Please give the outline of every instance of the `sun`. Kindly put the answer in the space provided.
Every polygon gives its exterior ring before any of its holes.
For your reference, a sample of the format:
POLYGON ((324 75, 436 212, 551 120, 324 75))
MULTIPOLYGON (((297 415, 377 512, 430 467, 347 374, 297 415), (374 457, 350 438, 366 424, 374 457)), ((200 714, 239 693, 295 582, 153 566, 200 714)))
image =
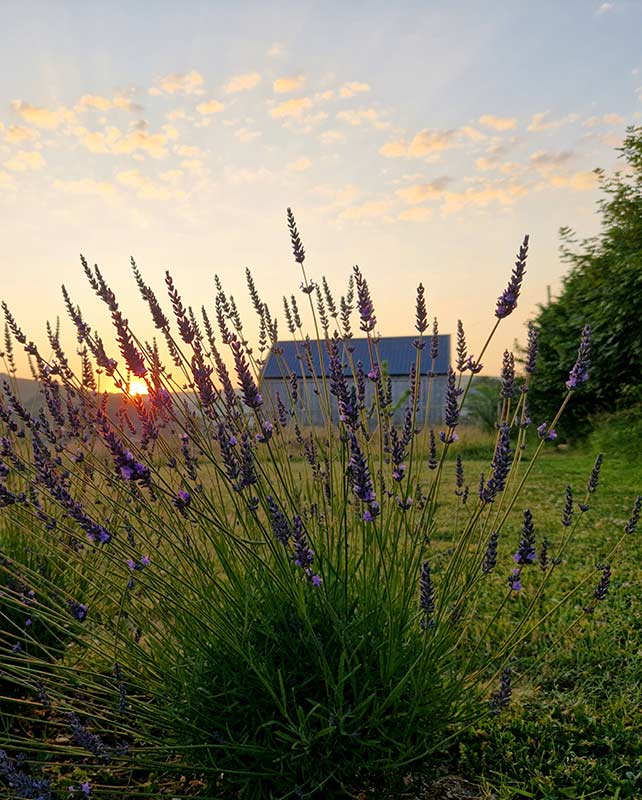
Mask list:
POLYGON ((129 383, 129 394, 132 396, 139 396, 148 394, 148 388, 145 382, 141 381, 134 380, 129 383))

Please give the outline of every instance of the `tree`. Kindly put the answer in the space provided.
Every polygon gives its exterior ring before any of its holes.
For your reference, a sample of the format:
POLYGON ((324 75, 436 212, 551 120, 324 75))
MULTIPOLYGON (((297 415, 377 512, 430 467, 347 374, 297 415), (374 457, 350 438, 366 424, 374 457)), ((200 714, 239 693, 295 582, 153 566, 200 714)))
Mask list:
POLYGON ((538 422, 552 419, 565 392, 565 383, 576 356, 581 329, 587 321, 592 327, 591 365, 589 382, 577 391, 557 431, 566 438, 579 438, 590 431, 592 415, 642 404, 642 127, 630 126, 619 152, 626 165, 609 178, 603 170, 596 170, 604 196, 597 204, 603 220, 599 236, 579 241, 570 228, 560 228, 562 260, 571 265, 564 279, 561 295, 547 306, 540 305, 535 321, 540 330, 540 349, 537 368, 529 393, 531 416, 538 422))

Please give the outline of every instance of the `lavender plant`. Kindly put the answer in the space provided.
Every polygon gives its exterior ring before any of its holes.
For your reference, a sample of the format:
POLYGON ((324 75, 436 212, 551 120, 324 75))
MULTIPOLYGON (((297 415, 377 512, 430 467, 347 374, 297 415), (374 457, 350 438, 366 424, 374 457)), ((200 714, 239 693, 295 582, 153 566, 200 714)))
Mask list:
MULTIPOLYGON (((43 409, 26 410, 10 380, 0 396, 0 528, 2 590, 0 624, 4 679, 14 686, 13 723, 0 732, 0 779, 49 799, 72 791, 95 797, 141 797, 149 774, 161 775, 173 797, 182 797, 179 776, 192 772, 207 797, 325 797, 399 775, 434 756, 465 727, 505 709, 520 673, 519 648, 572 597, 584 596, 583 619, 607 596, 612 568, 600 564, 546 605, 544 588, 559 567, 583 518, 598 481, 599 459, 582 502, 567 490, 560 536, 538 541, 537 523, 524 497, 528 477, 571 396, 587 380, 590 368, 589 328, 585 327, 561 409, 539 436, 527 413, 528 384, 536 362, 537 335, 530 329, 527 376, 517 392, 512 353, 504 356, 494 454, 478 485, 469 486, 461 457, 456 460, 456 518, 440 519, 440 498, 464 403, 497 327, 517 307, 529 241, 525 237, 507 287, 498 298, 492 330, 478 357, 469 356, 460 322, 456 368, 448 371, 442 430, 418 423, 421 402, 430 421, 438 348, 436 318, 430 334, 424 285, 417 287, 415 360, 410 369, 402 426, 394 423, 392 394, 379 349, 375 303, 358 266, 338 302, 325 278, 316 283, 306 272, 306 253, 292 211, 287 213, 294 260, 302 271, 301 297, 283 298, 286 323, 302 366, 294 375, 283 357, 276 321, 248 272, 248 288, 258 320, 259 354, 249 345, 236 304, 216 278, 213 322, 204 306, 199 319, 168 272, 164 278, 174 323, 132 260, 134 279, 162 342, 139 340, 99 268, 82 263, 91 288, 111 314, 118 354, 90 325, 63 286, 64 302, 77 339, 77 369, 63 350, 58 332, 50 328, 50 356, 28 339, 6 305, 6 350, 13 366, 15 345, 21 346, 42 393, 43 409), (283 394, 264 391, 262 376, 267 352, 281 366, 283 394), (368 363, 353 360, 352 314, 367 339, 368 363), (8 526, 57 569, 44 569, 16 546, 8 526), (119 409, 99 390, 107 375, 123 396, 119 409), (34 738, 21 724, 36 708, 43 735, 34 738), (147 398, 133 394, 131 376, 146 382, 147 398), (504 636, 492 636, 502 616, 512 621, 504 636), (314 426, 310 399, 319 405, 323 424, 314 426), (307 306, 313 334, 304 335, 303 308, 307 306), (421 376, 428 376, 427 397, 420 397, 421 376), (535 443, 529 462, 522 458, 529 440, 535 443)), ((622 541, 636 530, 640 513, 639 497, 621 539, 606 556, 610 566, 622 541)))

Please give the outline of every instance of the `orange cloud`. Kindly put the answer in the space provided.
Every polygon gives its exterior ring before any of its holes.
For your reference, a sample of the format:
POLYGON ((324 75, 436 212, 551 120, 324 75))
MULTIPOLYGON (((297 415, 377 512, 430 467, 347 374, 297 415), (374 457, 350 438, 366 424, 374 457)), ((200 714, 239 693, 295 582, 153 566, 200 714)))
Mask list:
POLYGON ((437 198, 443 195, 447 186, 451 183, 451 177, 443 176, 430 182, 420 184, 416 184, 397 190, 395 193, 409 204, 418 204, 430 198, 437 198))
POLYGON ((339 91, 340 96, 344 98, 348 98, 353 96, 358 93, 369 92, 371 87, 367 83, 357 82, 350 82, 343 85, 339 91))
POLYGON ((224 92, 227 94, 231 94, 249 90, 257 86, 261 79, 261 75, 257 72, 250 72, 232 77, 224 87, 224 92))
POLYGON ((16 100, 11 103, 11 109, 27 122, 36 126, 36 127, 48 130, 54 130, 64 123, 73 121, 75 117, 74 112, 62 106, 55 110, 51 110, 40 107, 33 106, 23 101, 16 100))
POLYGON ((293 98, 282 103, 271 109, 270 113, 273 118, 289 118, 287 117, 299 118, 302 116, 303 112, 310 108, 312 104, 310 99, 307 96, 302 98, 293 98))
POLYGON ((424 129, 415 135, 409 143, 402 139, 385 143, 378 152, 385 157, 394 158, 421 158, 457 146, 457 130, 438 130, 424 129))
POLYGON ((192 70, 187 73, 178 73, 170 74, 161 79, 158 87, 153 87, 149 90, 149 94, 156 95, 164 93, 170 94, 195 95, 200 95, 204 92, 203 88, 204 80, 203 76, 196 70, 192 70))
POLYGON ((306 170, 310 167, 312 162, 308 158, 303 157, 287 164, 287 170, 293 172, 302 172, 306 170))
POLYGON ((21 172, 26 171, 33 171, 38 170, 45 166, 45 161, 42 155, 39 151, 20 151, 3 163, 5 167, 13 171, 21 172))
POLYGON ((198 112, 203 115, 209 115, 222 112, 224 109, 224 105, 216 100, 212 99, 212 100, 205 102, 201 103, 196 107, 198 112))
POLYGON ((486 114, 479 117, 479 123, 496 131, 503 131, 515 129, 517 126, 517 119, 513 117, 509 118, 505 117, 500 117, 490 114, 486 114))
POLYGON ((12 125, 7 128, 5 135, 5 140, 10 143, 19 143, 25 141, 31 141, 39 138, 40 134, 36 131, 22 126, 12 125))
POLYGON ((288 76, 275 80, 273 84, 273 89, 275 93, 279 94, 292 92, 302 88, 305 82, 305 77, 301 74, 294 76, 288 76))

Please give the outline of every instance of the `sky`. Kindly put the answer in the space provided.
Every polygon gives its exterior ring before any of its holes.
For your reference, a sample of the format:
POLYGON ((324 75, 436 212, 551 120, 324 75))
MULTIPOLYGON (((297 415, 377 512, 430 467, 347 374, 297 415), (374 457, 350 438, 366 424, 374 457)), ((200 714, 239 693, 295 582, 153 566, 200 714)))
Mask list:
POLYGON ((257 330, 245 287, 244 269, 250 267, 263 299, 280 315, 283 294, 300 293, 301 274, 291 255, 284 210, 292 206, 305 247, 307 276, 318 282, 324 274, 337 296, 344 292, 351 267, 357 263, 369 282, 381 335, 413 335, 415 289, 420 280, 426 288, 429 316, 438 316, 441 333, 452 333, 462 318, 472 354, 478 352, 493 322, 496 299, 505 286, 524 233, 532 237, 520 309, 504 322, 485 359, 487 374, 498 374, 503 349, 525 339, 525 324, 550 290, 555 296, 567 266, 559 260, 559 226, 570 226, 583 238, 599 232, 597 166, 612 172, 627 125, 642 125, 642 0, 612 0, 448 2, 198 2, 3 2, 0 60, 0 201, 2 238, 0 292, 31 339, 45 343, 45 322, 65 313, 59 286, 64 283, 90 323, 107 339, 109 313, 92 296, 80 268, 79 252, 103 270, 134 330, 147 339, 154 333, 128 268, 131 255, 160 297, 165 269, 170 269, 185 304, 214 311, 214 274, 235 298, 251 332, 257 330))

